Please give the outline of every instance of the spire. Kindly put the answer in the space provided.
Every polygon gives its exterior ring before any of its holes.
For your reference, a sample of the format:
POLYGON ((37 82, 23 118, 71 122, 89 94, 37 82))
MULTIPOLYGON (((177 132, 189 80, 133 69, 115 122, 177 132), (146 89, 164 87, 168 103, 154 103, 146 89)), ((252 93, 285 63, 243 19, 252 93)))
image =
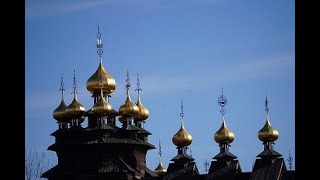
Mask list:
POLYGON ((102 55, 104 51, 103 50, 103 42, 102 42, 100 30, 99 25, 98 26, 97 39, 96 44, 97 48, 97 52, 99 56, 99 65, 96 71, 87 81, 86 86, 88 91, 94 95, 95 101, 98 96, 99 96, 101 89, 99 84, 100 84, 102 78, 103 88, 103 93, 111 94, 116 88, 116 84, 115 80, 105 69, 102 64, 102 55))
POLYGON ((119 111, 120 115, 123 119, 122 118, 121 122, 127 118, 130 118, 130 124, 134 122, 131 122, 131 119, 135 118, 139 111, 139 107, 134 103, 131 100, 130 94, 129 91, 130 87, 131 87, 129 75, 129 70, 127 70, 127 77, 125 86, 127 97, 124 103, 120 106, 119 111))
POLYGON ((140 88, 140 83, 139 74, 137 74, 137 88, 134 90, 138 92, 138 99, 136 103, 137 107, 138 105, 139 111, 135 118, 136 123, 139 128, 143 128, 143 124, 145 120, 149 117, 149 110, 145 107, 144 106, 141 102, 140 91, 142 91, 141 86, 140 88))
POLYGON ((180 115, 181 119, 181 123, 179 131, 173 136, 172 140, 175 145, 178 146, 178 149, 184 148, 188 146, 192 143, 192 137, 186 130, 183 123, 184 114, 183 107, 183 101, 181 101, 181 111, 180 115))
POLYGON ((261 141, 266 142, 272 142, 272 143, 277 140, 279 136, 279 132, 274 128, 271 126, 269 114, 268 99, 266 95, 265 104, 266 118, 266 122, 264 126, 258 133, 258 137, 261 141))
POLYGON ((157 167, 154 171, 156 174, 163 176, 167 171, 167 169, 163 166, 162 162, 162 158, 161 154, 162 156, 161 145, 161 140, 159 137, 159 153, 158 151, 159 157, 159 163, 157 167))
POLYGON ((224 116, 226 112, 225 106, 226 106, 228 101, 226 97, 225 97, 223 93, 223 89, 222 88, 222 93, 219 97, 218 100, 218 104, 221 108, 220 112, 222 115, 222 124, 220 128, 214 135, 214 140, 221 145, 224 144, 229 145, 232 141, 233 143, 234 137, 234 133, 226 126, 226 122, 225 121, 224 116))
POLYGON ((77 96, 78 91, 77 93, 76 77, 76 73, 74 69, 73 84, 73 89, 72 93, 74 96, 73 100, 70 105, 66 108, 66 113, 69 118, 72 119, 71 122, 71 126, 77 126, 81 124, 84 120, 85 116, 85 111, 86 111, 84 106, 78 101, 77 96))
POLYGON ((61 73, 61 75, 60 90, 62 94, 61 99, 60 105, 53 111, 53 115, 54 119, 56 119, 60 124, 59 123, 59 128, 64 128, 67 126, 61 124, 64 123, 67 119, 65 112, 65 111, 67 107, 64 101, 64 95, 63 91, 65 91, 64 86, 63 77, 61 73))

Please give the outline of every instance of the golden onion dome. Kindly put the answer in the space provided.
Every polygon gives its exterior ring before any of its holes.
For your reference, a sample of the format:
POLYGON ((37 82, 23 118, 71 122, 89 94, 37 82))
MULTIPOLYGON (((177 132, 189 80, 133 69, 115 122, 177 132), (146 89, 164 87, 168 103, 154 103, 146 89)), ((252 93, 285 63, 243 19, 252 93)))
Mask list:
POLYGON ((66 108, 65 112, 67 117, 72 118, 78 118, 82 119, 85 112, 86 112, 85 108, 78 100, 76 96, 74 96, 74 98, 70 105, 66 108))
POLYGON ((67 119, 66 116, 65 111, 67 107, 64 101, 64 99, 62 99, 60 104, 53 112, 53 118, 57 120, 58 122, 62 122, 66 120, 67 119))
POLYGON ((99 92, 101 88, 101 82, 102 80, 103 88, 103 92, 109 94, 113 92, 115 90, 116 86, 116 82, 114 78, 106 71, 102 64, 102 60, 100 58, 100 62, 98 68, 94 74, 87 80, 86 86, 88 91, 92 93, 99 92))
POLYGON ((266 122, 264 126, 258 133, 258 137, 261 141, 266 142, 270 142, 275 141, 277 140, 279 136, 279 132, 274 128, 272 127, 269 119, 269 115, 267 114, 266 122))
POLYGON ((94 105, 91 110, 93 114, 98 115, 110 115, 112 112, 112 107, 105 99, 102 92, 102 88, 101 91, 100 97, 94 105))
POLYGON ((129 93, 127 93, 127 97, 124 103, 120 106, 119 111, 120 116, 124 118, 132 117, 133 119, 136 116, 139 111, 139 109, 137 105, 131 101, 131 99, 129 93))
POLYGON ((233 132, 227 127, 223 116, 223 122, 220 128, 214 135, 214 139, 217 143, 222 144, 229 144, 233 141, 235 137, 233 132))
POLYGON ((192 142, 192 137, 185 129, 182 121, 181 120, 181 125, 179 131, 173 136, 172 140, 175 145, 179 147, 182 147, 190 145, 192 142))
POLYGON ((162 164, 162 160, 160 159, 159 165, 157 167, 154 171, 155 173, 162 176, 166 174, 165 173, 167 172, 167 170, 162 164))
POLYGON ((149 110, 142 105, 144 104, 142 104, 140 99, 140 95, 138 95, 138 100, 136 104, 138 106, 139 110, 136 116, 135 115, 135 120, 140 121, 146 120, 149 116, 149 110))

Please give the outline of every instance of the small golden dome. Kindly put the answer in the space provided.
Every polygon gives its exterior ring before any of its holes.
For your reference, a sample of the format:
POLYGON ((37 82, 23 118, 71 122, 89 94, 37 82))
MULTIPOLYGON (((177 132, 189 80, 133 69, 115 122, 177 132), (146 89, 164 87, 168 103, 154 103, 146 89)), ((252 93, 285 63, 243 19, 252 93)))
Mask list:
POLYGON ((131 101, 131 99, 129 93, 127 93, 127 97, 124 103, 120 106, 119 111, 119 113, 122 118, 126 118, 130 117, 134 118, 137 114, 139 111, 139 109, 137 105, 131 101))
POLYGON ((65 113, 65 111, 67 107, 64 101, 64 99, 62 99, 60 104, 53 112, 53 118, 57 120, 58 122, 62 122, 66 120, 67 120, 65 113))
POLYGON ((138 106, 139 110, 139 111, 135 117, 135 120, 140 121, 146 120, 149 116, 149 110, 142 105, 144 104, 142 104, 140 99, 140 95, 138 95, 138 100, 136 104, 138 106))
POLYGON ((84 117, 81 117, 85 114, 85 110, 86 111, 84 106, 79 102, 76 96, 74 96, 74 98, 71 104, 66 108, 65 112, 67 117, 72 118, 78 118, 82 119, 84 117))
POLYGON ((182 121, 181 120, 181 125, 179 131, 173 136, 172 140, 175 145, 179 147, 182 147, 190 145, 192 142, 192 137, 185 129, 182 121))
POLYGON ((101 91, 100 97, 94 105, 91 110, 93 114, 98 115, 110 115, 112 112, 112 107, 105 99, 102 92, 102 88, 101 91))
POLYGON ((103 92, 109 94, 113 92, 115 90, 116 86, 116 82, 114 78, 106 71, 102 64, 102 60, 101 59, 98 68, 94 74, 88 79, 86 84, 87 90, 93 94, 95 92, 99 92, 101 88, 101 82, 102 80, 103 88, 103 92))
POLYGON ((223 121, 222 125, 218 131, 214 134, 214 139, 217 143, 222 144, 229 144, 233 141, 235 137, 233 132, 226 126, 225 121, 223 116, 223 121))
POLYGON ((266 122, 264 126, 258 133, 258 137, 261 141, 266 142, 270 142, 275 141, 277 140, 279 136, 279 132, 274 128, 271 125, 269 119, 269 115, 267 114, 266 122))
POLYGON ((160 159, 159 165, 157 167, 154 171, 156 174, 164 176, 162 175, 166 175, 164 174, 168 171, 167 170, 162 164, 162 160, 160 159))

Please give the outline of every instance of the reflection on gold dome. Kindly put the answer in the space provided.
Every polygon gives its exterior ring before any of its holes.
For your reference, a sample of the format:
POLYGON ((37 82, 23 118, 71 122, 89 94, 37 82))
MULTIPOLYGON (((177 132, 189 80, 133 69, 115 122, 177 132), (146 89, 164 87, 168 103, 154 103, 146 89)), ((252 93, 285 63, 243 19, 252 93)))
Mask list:
POLYGON ((190 145, 192 142, 192 137, 185 129, 182 121, 181 120, 181 125, 179 131, 173 136, 172 140, 175 145, 179 147, 182 147, 190 145))
POLYGON ((272 127, 270 122, 269 120, 269 116, 267 113, 267 117, 266 122, 264 126, 258 133, 258 137, 261 141, 266 142, 272 142, 277 140, 279 136, 279 132, 274 128, 272 127))
POLYGON ((159 165, 157 167, 154 171, 155 173, 162 176, 166 174, 165 173, 167 172, 167 170, 162 164, 162 160, 160 159, 159 165))
POLYGON ((120 116, 124 118, 132 117, 133 119, 136 116, 139 111, 139 109, 137 105, 131 101, 130 95, 128 94, 127 93, 127 97, 124 103, 120 106, 119 111, 120 116))
POLYGON ((149 116, 149 110, 142 105, 144 104, 142 104, 140 99, 140 95, 138 95, 138 100, 136 104, 138 106, 139 110, 136 116, 135 115, 135 120, 140 121, 146 120, 149 116))
POLYGON ((68 117, 72 119, 80 118, 84 115, 86 111, 84 106, 79 102, 76 96, 75 96, 71 104, 67 107, 65 112, 67 116, 68 117))
POLYGON ((235 137, 233 132, 226 126, 225 121, 223 116, 223 121, 221 126, 219 130, 214 134, 214 139, 217 143, 222 144, 229 144, 233 141, 235 137))
POLYGON ((99 92, 101 88, 101 82, 102 80, 103 88, 103 93, 111 94, 115 89, 116 87, 116 82, 114 78, 106 71, 102 64, 102 60, 101 59, 98 68, 94 74, 87 80, 86 86, 88 91, 92 93, 99 92))
POLYGON ((67 107, 64 101, 64 99, 62 99, 60 104, 53 112, 53 118, 57 120, 58 122, 62 122, 66 120, 67 120, 67 118, 65 112, 65 111, 67 107))
POLYGON ((94 105, 91 110, 93 114, 98 115, 106 115, 106 116, 111 114, 112 112, 112 107, 105 99, 103 95, 102 88, 101 90, 100 99, 99 97, 97 101, 94 105))

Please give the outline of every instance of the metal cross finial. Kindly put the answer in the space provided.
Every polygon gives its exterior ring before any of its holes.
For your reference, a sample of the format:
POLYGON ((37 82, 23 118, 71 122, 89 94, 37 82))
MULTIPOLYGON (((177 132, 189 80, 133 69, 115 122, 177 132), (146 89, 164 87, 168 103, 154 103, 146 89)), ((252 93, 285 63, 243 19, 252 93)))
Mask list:
POLYGON ((61 78, 60 89, 59 89, 62 93, 62 100, 64 97, 64 92, 62 91, 65 91, 64 87, 63 76, 61 73, 61 78))
POLYGON ((75 97, 77 93, 76 87, 77 89, 76 82, 76 71, 74 70, 73 84, 73 88, 72 95, 73 93, 75 97))
POLYGON ((289 156, 287 160, 288 161, 290 172, 292 169, 292 165, 293 159, 291 155, 290 150, 289 151, 289 156))
POLYGON ((181 110, 180 117, 183 118, 184 117, 183 104, 183 99, 181 102, 181 110))
POLYGON ((136 87, 135 91, 138 91, 138 96, 140 94, 140 90, 141 92, 142 90, 140 86, 140 83, 139 74, 137 74, 137 89, 136 87))
POLYGON ((127 94, 129 91, 129 89, 131 85, 130 82, 129 74, 129 70, 127 70, 127 76, 125 88, 126 88, 127 94))
POLYGON ((266 97, 265 102, 265 110, 268 115, 269 110, 268 103, 267 95, 266 97))
POLYGON ((97 38, 97 48, 98 48, 97 52, 99 55, 100 58, 103 53, 103 48, 102 50, 103 46, 102 39, 101 38, 101 34, 99 30, 99 26, 98 24, 98 29, 97 36, 98 40, 97 38))
POLYGON ((222 95, 219 96, 218 100, 218 104, 221 108, 220 112, 224 117, 225 112, 226 114, 226 109, 224 108, 227 104, 227 99, 223 94, 223 88, 221 88, 222 90, 222 95))
POLYGON ((159 137, 159 152, 158 153, 160 157, 162 156, 161 145, 161 139, 159 137))

